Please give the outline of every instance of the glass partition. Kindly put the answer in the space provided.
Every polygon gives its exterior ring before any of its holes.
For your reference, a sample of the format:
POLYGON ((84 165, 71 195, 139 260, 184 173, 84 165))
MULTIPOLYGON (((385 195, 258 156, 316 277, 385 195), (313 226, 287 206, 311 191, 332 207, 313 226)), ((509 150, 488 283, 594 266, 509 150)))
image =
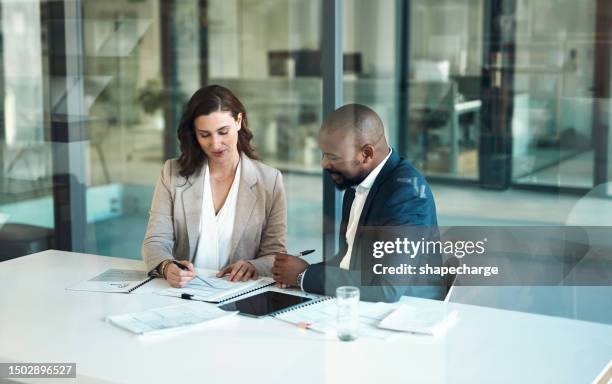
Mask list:
POLYGON ((310 248, 321 250, 322 190, 316 135, 321 119, 320 20, 320 1, 185 0, 168 2, 155 0, 102 2, 95 0, 84 0, 53 3, 42 1, 1 2, 2 37, 1 64, 2 127, 0 134, 0 222, 8 238, 24 232, 21 247, 6 253, 9 258, 45 249, 54 245, 54 213, 53 178, 59 171, 54 170, 53 148, 73 148, 72 144, 54 142, 52 122, 59 111, 68 111, 76 105, 83 110, 78 119, 84 131, 78 142, 83 151, 82 160, 72 160, 67 166, 70 175, 77 161, 84 171, 77 181, 84 189, 86 227, 83 231, 85 252, 139 259, 154 186, 164 161, 178 154, 176 128, 185 102, 198 88, 210 84, 224 84, 237 94, 247 108, 255 146, 263 161, 283 171, 289 211, 289 252, 310 248), (83 42, 66 48, 58 33, 70 21, 83 42), (76 4, 77 16, 57 15, 63 4, 76 4), (71 60, 80 64, 66 70, 67 77, 53 69, 71 60), (77 81, 67 91, 62 82, 77 81))
POLYGON ((596 0, 582 1, 579 8, 571 1, 545 1, 518 1, 516 9, 516 49, 514 89, 514 109, 512 126, 513 178, 514 183, 569 187, 592 188, 594 181, 593 109, 595 103, 608 100, 597 100, 593 94, 595 78, 594 74, 596 33, 596 0))

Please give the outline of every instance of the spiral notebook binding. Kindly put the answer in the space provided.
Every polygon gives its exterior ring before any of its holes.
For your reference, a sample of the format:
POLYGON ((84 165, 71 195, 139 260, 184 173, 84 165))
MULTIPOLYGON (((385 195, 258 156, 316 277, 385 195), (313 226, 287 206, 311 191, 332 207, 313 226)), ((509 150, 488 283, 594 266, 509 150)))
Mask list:
POLYGON ((155 277, 153 276, 151 276, 139 284, 133 287, 129 290, 128 289, 127 293, 131 293, 135 290, 147 283, 154 279, 155 277))
POLYGON ((280 310, 274 313, 273 316, 281 315, 282 314, 296 310, 309 306, 323 302, 334 298, 330 296, 324 296, 304 303, 296 305, 286 309, 280 310))
POLYGON ((218 302, 221 304, 234 299, 242 296, 255 291, 268 287, 275 284, 275 282, 273 282, 260 286, 251 288, 250 290, 244 291, 243 291, 232 296, 224 299, 218 302))

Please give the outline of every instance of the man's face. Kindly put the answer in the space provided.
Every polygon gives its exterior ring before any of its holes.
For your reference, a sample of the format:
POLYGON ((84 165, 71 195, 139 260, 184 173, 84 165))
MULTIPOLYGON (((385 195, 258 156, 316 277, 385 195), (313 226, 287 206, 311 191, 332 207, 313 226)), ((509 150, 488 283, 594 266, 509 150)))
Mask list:
POLYGON ((354 137, 352 133, 338 130, 334 132, 322 131, 319 134, 319 146, 322 152, 321 167, 329 173, 337 188, 341 190, 360 184, 367 175, 367 171, 364 166, 363 155, 360 150, 356 147, 354 137))

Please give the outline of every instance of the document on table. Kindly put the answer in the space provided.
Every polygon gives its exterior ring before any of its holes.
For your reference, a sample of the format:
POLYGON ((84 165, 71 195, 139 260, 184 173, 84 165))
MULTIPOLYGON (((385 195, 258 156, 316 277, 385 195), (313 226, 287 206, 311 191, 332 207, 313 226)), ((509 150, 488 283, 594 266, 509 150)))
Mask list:
POLYGON ((72 286, 66 288, 67 290, 120 293, 129 293, 131 292, 153 279, 153 277, 149 277, 146 271, 138 270, 122 269, 110 268, 88 280, 80 282, 72 286))
POLYGON ((176 297, 186 297, 192 300, 199 300, 213 303, 217 303, 228 300, 273 284, 274 280, 267 277, 260 278, 256 280, 249 280, 245 282, 232 282, 225 278, 218 278, 213 275, 208 277, 205 273, 198 272, 199 278, 193 278, 185 288, 169 288, 158 291, 157 294, 176 297))
POLYGON ((439 336, 447 331, 457 319, 457 311, 450 311, 443 305, 428 307, 424 308, 407 305, 401 305, 390 314, 383 319, 378 326, 383 329, 429 335, 434 336, 439 336))
POLYGON ((205 305, 201 304, 197 306, 184 304, 174 306, 152 309, 140 312, 112 316, 108 316, 106 319, 109 323, 139 335, 153 335, 172 330, 183 329, 183 328, 213 321, 235 315, 238 312, 229 312, 221 310, 213 306, 205 305))
MULTIPOLYGON (((330 299, 311 305, 300 308, 296 310, 290 311, 274 316, 278 319, 302 326, 317 332, 336 337, 337 331, 336 319, 337 313, 337 305, 335 299, 330 299)), ((388 339, 396 335, 396 332, 378 328, 378 323, 396 308, 398 304, 359 302, 359 316, 360 320, 359 337, 382 339, 388 339)))

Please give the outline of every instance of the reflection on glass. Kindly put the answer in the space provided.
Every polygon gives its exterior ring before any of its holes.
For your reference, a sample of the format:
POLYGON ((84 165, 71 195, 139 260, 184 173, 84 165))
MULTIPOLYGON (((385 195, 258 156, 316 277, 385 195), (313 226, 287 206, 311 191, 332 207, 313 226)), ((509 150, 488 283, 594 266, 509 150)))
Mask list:
POLYGON ((42 30, 40 5, 38 1, 22 1, 18 2, 3 2, 1 10, 2 48, 0 61, 1 69, 0 79, 2 100, 0 135, 0 245, 0 261, 25 254, 44 250, 52 245, 53 209, 51 194, 51 147, 45 140, 43 56, 41 45, 41 36, 42 30))
POLYGON ((139 259, 153 186, 163 162, 176 148, 176 124, 186 98, 203 85, 217 83, 228 86, 242 98, 251 113, 251 124, 257 139, 255 144, 264 161, 283 170, 289 207, 289 249, 321 248, 321 181, 316 137, 321 118, 321 81, 319 59, 321 1, 301 0, 297 1, 189 0, 173 2, 119 0, 110 2, 81 0, 83 49, 82 55, 83 69, 77 75, 74 89, 83 89, 82 95, 56 91, 64 79, 48 75, 49 61, 68 53, 53 52, 49 40, 56 27, 66 20, 49 20, 48 4, 37 1, 2 2, 2 118, 0 164, 0 225, 23 223, 52 229, 54 224, 52 189, 53 168, 48 114, 66 112, 74 97, 83 104, 86 138, 85 168, 87 231, 86 252, 139 259))
POLYGON ((410 11, 409 64, 410 72, 407 87, 408 102, 407 141, 407 155, 425 174, 470 179, 478 179, 478 146, 480 130, 480 114, 482 103, 480 92, 480 81, 482 62, 482 1, 411 1, 410 11))
POLYGON ((303 0, 263 2, 257 1, 242 1, 230 2, 218 0, 208 2, 208 39, 209 45, 208 83, 226 86, 238 95, 249 112, 249 122, 254 134, 254 145, 265 163, 282 170, 288 202, 288 231, 287 244, 290 252, 313 248, 318 250, 313 259, 320 258, 322 225, 322 192, 320 158, 317 142, 317 134, 321 120, 322 91, 319 48, 320 42, 320 1, 303 0))
POLYGON ((517 16, 514 113, 512 126, 513 144, 513 178, 517 183, 590 188, 593 184, 593 149, 591 141, 593 102, 592 90, 594 79, 594 34, 596 0, 583 1, 578 9, 572 8, 572 1, 545 1, 521 1, 517 3, 517 16))
POLYGON ((305 75, 303 67, 313 68, 311 62, 284 60, 282 73, 273 68, 279 65, 269 58, 280 52, 292 57, 306 51, 318 51, 318 24, 320 3, 316 1, 284 1, 266 2, 213 0, 205 3, 196 0, 175 2, 169 9, 162 9, 157 1, 126 1, 107 3, 84 1, 86 74, 90 77, 110 79, 90 109, 99 118, 88 127, 90 138, 90 185, 87 200, 94 210, 90 252, 138 258, 154 182, 165 157, 163 136, 175 138, 176 115, 180 115, 186 97, 202 85, 218 83, 229 88, 239 96, 249 111, 250 124, 255 136, 255 145, 264 162, 281 169, 284 174, 289 210, 289 247, 320 249, 320 214, 312 213, 321 211, 321 188, 316 133, 320 119, 321 82, 317 64, 314 71, 305 75), (166 16, 167 28, 162 24, 162 13, 166 16), (164 78, 164 73, 171 73, 171 78, 164 78), (169 94, 172 105, 167 104, 169 94))

